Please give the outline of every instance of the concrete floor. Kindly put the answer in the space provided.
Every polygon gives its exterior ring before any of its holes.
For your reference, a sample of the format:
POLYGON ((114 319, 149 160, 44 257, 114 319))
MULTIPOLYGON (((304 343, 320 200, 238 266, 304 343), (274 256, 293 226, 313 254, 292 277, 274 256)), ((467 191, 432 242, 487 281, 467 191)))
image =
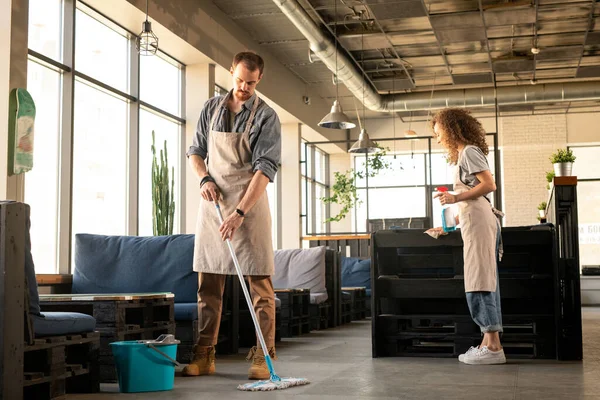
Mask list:
POLYGON ((271 392, 243 392, 235 390, 238 384, 246 382, 247 365, 243 354, 217 358, 217 374, 209 377, 188 378, 176 377, 174 390, 170 392, 119 394, 117 385, 102 385, 103 393, 88 395, 68 395, 67 400, 144 399, 175 399, 179 400, 222 399, 292 399, 296 400, 357 399, 369 400, 414 399, 600 399, 600 308, 584 308, 584 362, 566 362, 527 360, 510 360, 503 366, 467 366, 454 359, 399 358, 371 358, 370 321, 355 322, 339 328, 315 332, 299 338, 286 339, 278 345, 278 361, 274 367, 281 376, 305 377, 312 381, 309 385, 271 392))

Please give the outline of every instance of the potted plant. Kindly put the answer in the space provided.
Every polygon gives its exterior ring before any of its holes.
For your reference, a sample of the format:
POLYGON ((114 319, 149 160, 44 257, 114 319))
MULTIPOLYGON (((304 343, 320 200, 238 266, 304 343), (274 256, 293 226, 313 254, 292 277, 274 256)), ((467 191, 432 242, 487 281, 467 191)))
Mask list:
POLYGON ((538 206, 539 216, 540 220, 541 218, 545 218, 545 212, 547 205, 547 203, 545 202, 541 202, 538 206))
POLYGON ((550 194, 553 183, 553 180, 555 176, 555 172, 554 171, 550 171, 546 173, 546 177, 547 183, 546 188, 549 192, 549 194, 550 194))
POLYGON ((568 149, 558 149, 557 152, 551 155, 550 160, 553 164, 554 168, 555 176, 559 177, 562 176, 571 176, 572 170, 572 165, 576 158, 573 154, 572 150, 568 149))
POLYGON ((164 141, 164 147, 160 152, 160 157, 157 157, 155 142, 155 134, 152 130, 152 142, 151 149, 153 157, 152 162, 152 217, 153 235, 171 235, 173 231, 175 205, 174 200, 174 167, 171 168, 171 176, 169 176, 169 172, 167 148, 167 140, 164 141))

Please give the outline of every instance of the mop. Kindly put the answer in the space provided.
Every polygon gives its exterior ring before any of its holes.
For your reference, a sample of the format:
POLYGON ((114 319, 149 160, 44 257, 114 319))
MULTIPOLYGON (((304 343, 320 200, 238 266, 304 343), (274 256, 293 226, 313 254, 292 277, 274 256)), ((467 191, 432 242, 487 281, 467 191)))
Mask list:
MULTIPOLYGON (((250 312, 256 331, 256 333, 262 347, 266 363, 270 373, 270 379, 238 385, 237 389, 244 391, 268 391, 280 389, 285 389, 294 386, 304 385, 310 383, 306 378, 281 378, 276 374, 259 324, 255 312, 250 312)), ((253 305, 247 288, 245 282, 243 274, 231 242, 228 237, 226 241, 234 263, 236 270, 249 310, 253 310, 253 305)), ((219 204, 215 202, 216 211, 217 211, 220 223, 224 222, 222 214, 219 204)))

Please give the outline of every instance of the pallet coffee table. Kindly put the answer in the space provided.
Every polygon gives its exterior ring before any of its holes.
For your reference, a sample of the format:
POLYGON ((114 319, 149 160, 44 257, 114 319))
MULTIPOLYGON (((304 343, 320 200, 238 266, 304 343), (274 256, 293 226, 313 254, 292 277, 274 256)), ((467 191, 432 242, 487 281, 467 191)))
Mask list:
POLYGON ((154 339, 163 334, 175 334, 174 307, 174 293, 118 293, 116 294, 60 294, 40 295, 40 304, 42 311, 59 311, 84 313, 93 316, 96 320, 96 331, 100 332, 100 354, 99 358, 100 370, 100 382, 115 382, 117 377, 112 353, 109 344, 116 341, 147 339, 154 339))

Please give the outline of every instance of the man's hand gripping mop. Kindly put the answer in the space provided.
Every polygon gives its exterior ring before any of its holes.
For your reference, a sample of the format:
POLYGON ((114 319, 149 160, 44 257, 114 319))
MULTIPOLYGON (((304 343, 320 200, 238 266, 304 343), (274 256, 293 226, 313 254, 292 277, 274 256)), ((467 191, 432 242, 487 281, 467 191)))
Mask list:
MULTIPOLYGON (((272 361, 268 353, 266 344, 256 316, 255 312, 250 312, 256 331, 257 336, 264 351, 265 359, 267 365, 270 373, 270 379, 266 380, 239 385, 237 388, 243 391, 267 391, 281 389, 285 389, 294 386, 304 385, 310 383, 306 378, 280 378, 275 372, 272 361)), ((243 274, 231 242, 229 237, 226 242, 232 257, 236 270, 249 310, 253 310, 253 305, 247 288, 245 282, 243 274)), ((216 211, 217 211, 220 223, 222 224, 224 220, 222 214, 219 204, 215 202, 216 211)))

